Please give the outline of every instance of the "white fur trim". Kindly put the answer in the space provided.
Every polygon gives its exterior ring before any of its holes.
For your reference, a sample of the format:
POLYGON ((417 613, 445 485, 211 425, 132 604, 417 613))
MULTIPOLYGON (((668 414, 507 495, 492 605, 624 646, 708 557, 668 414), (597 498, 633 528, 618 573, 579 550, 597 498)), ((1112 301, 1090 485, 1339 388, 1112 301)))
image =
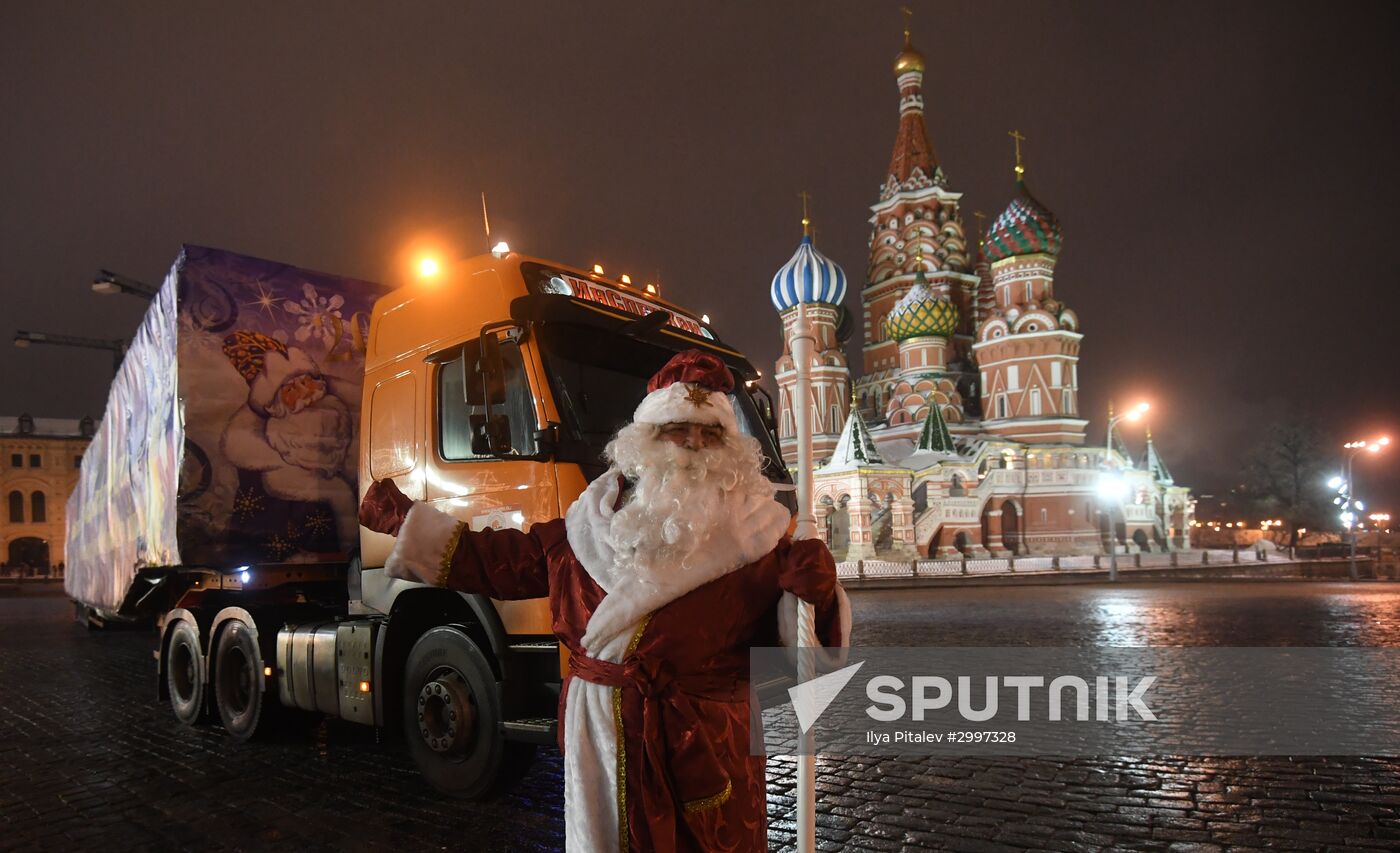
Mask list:
POLYGON ((447 549, 452 545, 459 520, 422 502, 414 502, 405 519, 393 548, 385 563, 385 572, 390 577, 436 585, 447 549))
POLYGON ((723 427, 730 433, 738 433, 737 421, 727 394, 709 391, 705 403, 697 405, 687 398, 693 385, 681 382, 676 382, 647 394, 632 416, 634 422, 658 425, 680 422, 685 423, 716 424, 723 427))
POLYGON ((622 574, 606 541, 618 491, 618 470, 611 469, 592 483, 566 513, 566 527, 569 544, 588 573, 607 594, 592 615, 582 642, 587 647, 601 646, 642 617, 706 583, 754 561, 771 551, 788 529, 790 518, 789 510, 771 498, 752 497, 733 503, 730 524, 717 527, 695 553, 700 559, 691 567, 653 573, 660 582, 639 584, 633 576, 622 574))
MULTIPOLYGON (((575 678, 570 681, 565 713, 565 810, 566 850, 570 853, 593 853, 618 849, 619 837, 618 811, 617 736, 612 701, 613 688, 575 678)), ((590 655, 600 660, 620 662, 639 625, 632 625, 590 655)))
MULTIPOLYGON (((838 582, 836 590, 839 619, 839 635, 834 646, 824 646, 814 631, 807 636, 807 646, 815 648, 816 661, 822 667, 839 667, 844 665, 849 647, 851 624, 851 614, 849 598, 838 582)), ((798 648, 798 606, 802 601, 793 593, 785 591, 778 605, 778 625, 780 638, 784 646, 790 648, 798 648)))

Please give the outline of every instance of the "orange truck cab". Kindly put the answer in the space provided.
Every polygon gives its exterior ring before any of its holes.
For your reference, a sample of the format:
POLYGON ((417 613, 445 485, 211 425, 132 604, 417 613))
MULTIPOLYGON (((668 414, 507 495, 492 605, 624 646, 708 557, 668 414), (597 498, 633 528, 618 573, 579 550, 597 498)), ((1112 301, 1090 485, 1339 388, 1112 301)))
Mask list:
MULTIPOLYGON (((695 347, 717 354, 735 372, 734 406, 742 428, 762 443, 770 479, 788 483, 772 429, 772 405, 755 381, 759 375, 741 354, 718 339, 706 321, 640 288, 546 260, 502 252, 463 260, 434 279, 399 287, 376 301, 370 321, 361 412, 360 495, 374 480, 392 478, 406 494, 463 520, 473 529, 528 526, 561 516, 587 485, 605 470, 603 448, 615 432, 629 421, 650 376, 677 351, 695 347)), ((366 620, 375 725, 400 725, 418 766, 441 791, 475 797, 525 768, 533 744, 553 742, 562 658, 551 632, 547 601, 498 601, 389 578, 382 569, 394 539, 361 528, 360 564, 350 566, 349 621, 366 620)), ((298 638, 289 635, 278 647, 288 667, 302 662, 298 638)), ((346 619, 334 626, 337 638, 346 638, 346 619)), ((294 690, 285 690, 284 703, 298 704, 294 690)))

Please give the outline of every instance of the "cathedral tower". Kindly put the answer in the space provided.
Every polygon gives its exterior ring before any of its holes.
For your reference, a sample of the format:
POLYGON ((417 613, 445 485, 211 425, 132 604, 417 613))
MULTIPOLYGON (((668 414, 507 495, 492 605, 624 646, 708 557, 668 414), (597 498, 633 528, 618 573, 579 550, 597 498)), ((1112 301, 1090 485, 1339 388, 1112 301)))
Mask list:
POLYGON ((916 271, 926 269, 926 284, 932 295, 949 301, 957 310, 958 324, 949 336, 948 369, 960 371, 972 341, 974 308, 978 279, 970 270, 968 249, 959 207, 961 193, 951 191, 928 138, 924 120, 923 80, 925 69, 924 57, 911 45, 909 29, 906 25, 904 48, 895 59, 894 70, 899 92, 899 124, 889 167, 877 204, 872 206, 870 252, 866 286, 862 292, 863 328, 863 374, 858 387, 861 406, 879 422, 889 407, 892 388, 901 370, 899 343, 887 337, 886 317, 913 286, 916 271))
POLYGON ((979 366, 983 424, 988 434, 1020 442, 1083 444, 1086 421, 1079 418, 1077 366, 1080 340, 1077 315, 1053 296, 1053 273, 1062 241, 1061 228, 1053 213, 1032 195, 1025 184, 1019 144, 1025 138, 1013 131, 1016 147, 1016 196, 993 223, 982 246, 990 265, 993 304, 980 321, 973 349, 979 366))
POLYGON ((810 232, 810 221, 806 214, 804 193, 803 235, 795 253, 774 275, 770 288, 770 297, 782 320, 784 349, 776 365, 775 379, 779 390, 779 427, 780 450, 786 462, 791 465, 796 459, 796 409, 794 403, 797 375, 791 344, 798 316, 798 304, 804 304, 815 336, 810 373, 813 459, 819 461, 829 458, 835 448, 848 414, 850 375, 844 350, 838 336, 843 300, 846 293, 846 275, 839 266, 816 250, 810 232))

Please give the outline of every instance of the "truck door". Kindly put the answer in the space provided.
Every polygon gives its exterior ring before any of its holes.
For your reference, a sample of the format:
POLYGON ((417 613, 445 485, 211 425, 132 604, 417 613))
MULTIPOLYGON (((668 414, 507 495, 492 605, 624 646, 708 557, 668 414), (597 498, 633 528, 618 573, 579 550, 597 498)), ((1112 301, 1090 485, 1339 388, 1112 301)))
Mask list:
MULTIPOLYGON (((432 401, 426 483, 427 500, 439 509, 469 524, 471 529, 512 527, 522 529, 557 516, 559 504, 550 460, 540 455, 536 443, 538 424, 537 390, 532 387, 526 361, 528 355, 514 335, 500 337, 501 380, 489 389, 484 383, 479 337, 430 356, 432 401), (488 435, 495 436, 494 449, 488 435)), ((495 602, 508 634, 551 634, 548 609, 542 600, 523 602, 495 602)))

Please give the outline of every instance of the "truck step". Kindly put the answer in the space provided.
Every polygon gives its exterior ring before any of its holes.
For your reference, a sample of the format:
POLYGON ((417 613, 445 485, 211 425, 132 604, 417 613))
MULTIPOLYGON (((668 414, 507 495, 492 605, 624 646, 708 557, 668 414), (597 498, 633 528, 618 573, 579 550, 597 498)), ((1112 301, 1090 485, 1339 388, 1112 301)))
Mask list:
POLYGON ((526 642, 513 643, 509 647, 511 651, 522 653, 546 653, 557 654, 559 650, 559 645, 557 641, 532 641, 526 642))
POLYGON ((548 745, 556 744, 556 733, 557 719, 550 717, 532 717, 505 721, 501 723, 502 734, 509 740, 548 745))

